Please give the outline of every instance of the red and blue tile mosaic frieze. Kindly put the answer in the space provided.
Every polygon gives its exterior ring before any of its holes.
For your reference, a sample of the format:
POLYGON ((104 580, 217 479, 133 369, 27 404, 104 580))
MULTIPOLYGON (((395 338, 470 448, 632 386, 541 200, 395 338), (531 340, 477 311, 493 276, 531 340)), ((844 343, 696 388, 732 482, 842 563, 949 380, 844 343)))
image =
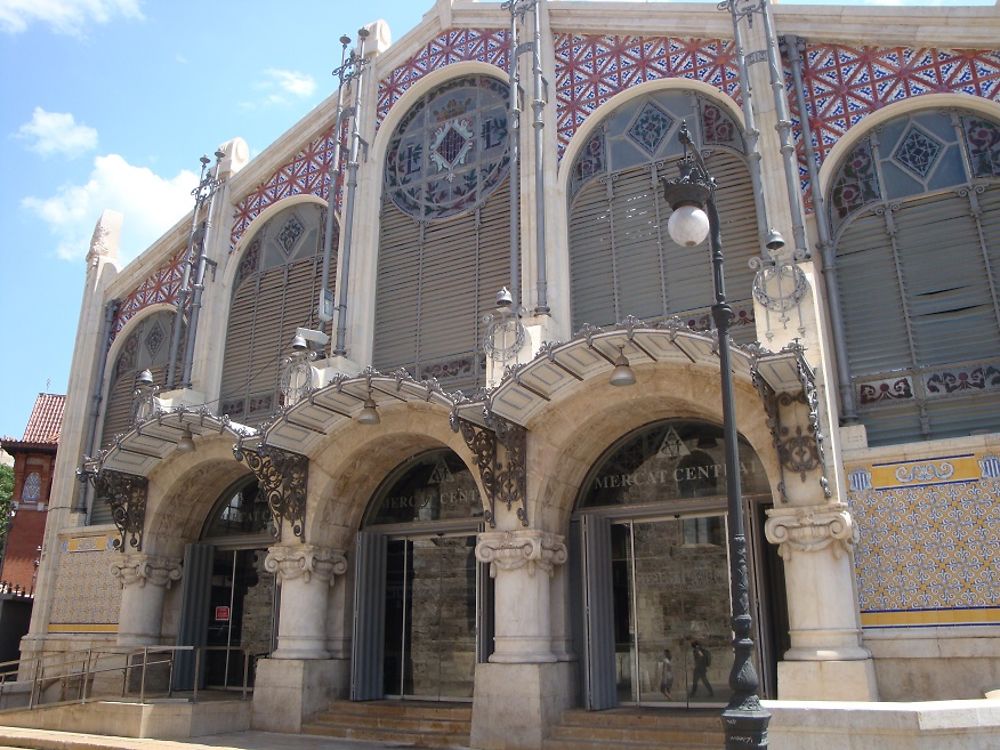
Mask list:
POLYGON ((386 77, 379 81, 378 91, 377 124, 381 123, 392 107, 410 87, 428 73, 454 63, 468 61, 476 61, 491 64, 506 71, 508 67, 508 35, 506 29, 474 28, 454 28, 443 31, 402 64, 393 69, 386 77))
MULTIPOLYGON (((853 127, 862 122, 867 116, 892 103, 931 93, 964 93, 1000 102, 1000 50, 960 50, 925 48, 903 48, 853 47, 831 44, 807 44, 803 56, 803 80, 810 127, 818 165, 822 164, 835 144, 853 127)), ((808 190, 809 180, 799 124, 801 116, 795 103, 790 72, 786 70, 789 98, 792 104, 795 137, 797 141, 803 191, 808 190)))
POLYGON ((639 83, 668 78, 684 78, 708 83, 735 100, 740 101, 739 77, 732 40, 683 39, 664 37, 613 36, 560 34, 554 37, 557 131, 560 157, 575 133, 591 113, 615 95, 639 83))
POLYGON ((176 304, 183 277, 183 258, 186 250, 183 248, 178 251, 162 266, 157 269, 126 296, 120 305, 113 322, 111 336, 115 338, 134 316, 147 307, 157 304, 176 304))
MULTIPOLYGON (((296 195, 311 194, 326 200, 329 186, 335 142, 333 132, 335 125, 331 124, 323 133, 298 152, 293 158, 278 168, 271 176, 238 202, 235 207, 233 226, 230 239, 230 251, 234 249, 254 219, 265 209, 283 199, 296 195)), ((347 141, 349 121, 345 117, 341 130, 341 161, 343 166, 347 157, 347 141)), ((337 192, 338 208, 342 199, 343 172, 338 179, 337 192)))

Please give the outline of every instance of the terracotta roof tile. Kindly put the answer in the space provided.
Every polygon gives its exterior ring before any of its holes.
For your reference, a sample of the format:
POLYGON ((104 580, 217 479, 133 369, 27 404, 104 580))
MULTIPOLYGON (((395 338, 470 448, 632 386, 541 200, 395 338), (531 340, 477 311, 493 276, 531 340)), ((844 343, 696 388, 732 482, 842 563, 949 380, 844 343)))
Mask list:
POLYGON ((58 443, 61 431, 66 395, 40 393, 37 398, 22 439, 23 442, 42 443, 58 443))

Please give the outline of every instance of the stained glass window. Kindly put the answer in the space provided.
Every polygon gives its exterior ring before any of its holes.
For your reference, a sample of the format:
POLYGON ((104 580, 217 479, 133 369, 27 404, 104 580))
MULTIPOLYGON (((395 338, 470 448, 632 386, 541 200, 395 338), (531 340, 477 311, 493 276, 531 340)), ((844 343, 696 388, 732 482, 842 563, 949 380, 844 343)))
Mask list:
POLYGON ((397 127, 388 146, 386 159, 385 182, 388 195, 399 210, 418 219, 440 219, 464 212, 476 206, 500 185, 507 173, 509 164, 507 125, 508 87, 498 80, 484 76, 466 76, 449 82, 429 94, 414 105, 397 127))
POLYGON ((32 472, 26 478, 23 485, 21 496, 22 501, 35 502, 40 501, 41 489, 40 475, 36 472, 32 472))

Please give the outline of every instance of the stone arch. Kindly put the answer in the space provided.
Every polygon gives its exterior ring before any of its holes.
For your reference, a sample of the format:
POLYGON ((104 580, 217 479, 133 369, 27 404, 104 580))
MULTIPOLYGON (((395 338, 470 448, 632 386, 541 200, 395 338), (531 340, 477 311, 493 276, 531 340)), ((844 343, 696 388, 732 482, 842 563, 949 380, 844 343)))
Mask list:
POLYGON ((222 492, 240 478, 252 475, 246 466, 236 461, 232 454, 233 438, 227 433, 222 435, 198 438, 196 451, 189 453, 172 452, 149 476, 149 492, 147 502, 143 551, 149 554, 178 558, 182 556, 185 544, 197 541, 208 515, 222 492))
POLYGON ((486 496, 472 456, 461 436, 450 429, 446 413, 442 408, 427 404, 408 403, 380 410, 381 424, 370 426, 351 422, 332 432, 322 446, 314 452, 310 463, 305 534, 309 543, 347 549, 353 546, 354 535, 360 527, 365 511, 377 490, 393 470, 408 459, 426 450, 437 448, 449 448, 469 467, 486 508, 486 496))
MULTIPOLYGON (((637 385, 619 389, 608 385, 605 372, 583 383, 566 398, 552 405, 533 420, 529 434, 528 494, 529 516, 534 527, 565 535, 582 484, 589 471, 616 439, 646 424, 666 418, 689 418, 722 424, 719 372, 702 365, 636 365, 637 385)), ((780 464, 767 423, 767 417, 758 392, 748 381, 738 377, 734 385, 738 432, 748 441, 763 465, 774 497, 779 497, 780 464)))

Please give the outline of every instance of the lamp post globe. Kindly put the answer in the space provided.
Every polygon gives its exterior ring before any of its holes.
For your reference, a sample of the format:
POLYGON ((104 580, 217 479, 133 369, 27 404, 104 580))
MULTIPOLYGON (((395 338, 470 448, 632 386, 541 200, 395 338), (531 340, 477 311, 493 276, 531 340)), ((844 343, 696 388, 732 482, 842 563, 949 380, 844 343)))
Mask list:
POLYGON ((709 219, 702 207, 694 204, 679 205, 670 215, 667 228, 670 236, 676 244, 686 247, 693 247, 702 243, 708 235, 709 229, 709 219))

